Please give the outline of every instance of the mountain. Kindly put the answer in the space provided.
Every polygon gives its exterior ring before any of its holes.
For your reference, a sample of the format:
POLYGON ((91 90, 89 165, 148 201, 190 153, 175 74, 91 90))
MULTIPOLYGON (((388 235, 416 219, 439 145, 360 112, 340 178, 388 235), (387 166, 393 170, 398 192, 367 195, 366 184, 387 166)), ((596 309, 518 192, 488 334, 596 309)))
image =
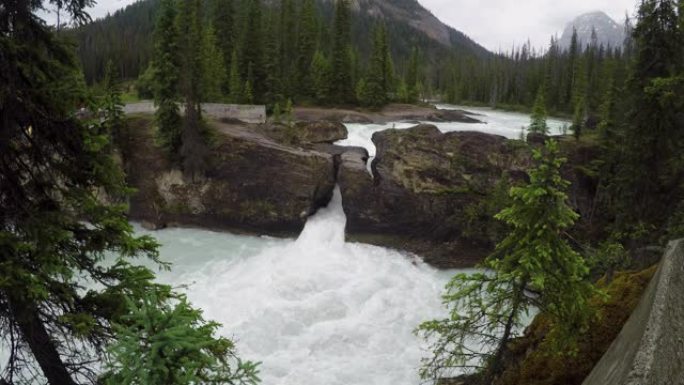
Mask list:
POLYGON ((590 45, 592 39, 592 34, 595 30, 598 43, 605 46, 618 47, 622 47, 625 37, 625 29, 623 25, 618 23, 602 11, 598 11, 580 15, 568 24, 566 26, 559 42, 560 48, 567 49, 570 45, 573 32, 573 27, 577 30, 578 38, 582 46, 590 45))
MULTIPOLYGON (((451 57, 486 57, 492 54, 462 33, 444 24, 415 0, 351 0, 351 6, 354 13, 352 19, 352 40, 363 61, 368 57, 371 49, 371 32, 375 24, 380 20, 386 25, 395 63, 402 66, 414 46, 420 47, 423 64, 430 70, 435 66, 442 65, 451 57)), ((141 0, 107 17, 95 21, 73 32, 78 44, 78 51, 87 81, 91 83, 103 79, 106 63, 111 60, 116 64, 122 77, 128 79, 136 78, 147 66, 152 56, 152 36, 159 0, 141 0)), ((325 49, 334 11, 334 0, 317 0, 322 27, 322 45, 325 49)), ((280 0, 264 0, 263 4, 269 8, 278 7, 280 0)))

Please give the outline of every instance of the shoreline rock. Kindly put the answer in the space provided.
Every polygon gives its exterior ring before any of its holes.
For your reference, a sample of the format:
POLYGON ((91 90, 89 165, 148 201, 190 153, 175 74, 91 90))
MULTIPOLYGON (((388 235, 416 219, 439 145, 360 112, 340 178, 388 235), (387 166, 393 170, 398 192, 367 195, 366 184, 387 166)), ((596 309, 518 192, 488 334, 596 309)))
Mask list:
MULTIPOLYGON (((233 233, 291 237, 299 235, 309 216, 328 204, 336 184, 340 187, 347 223, 346 234, 349 241, 360 242, 412 252, 422 257, 425 262, 439 268, 472 267, 489 254, 505 229, 493 217, 506 202, 509 186, 527 178, 526 171, 531 163, 529 148, 519 141, 480 132, 454 132, 442 134, 434 125, 423 124, 404 130, 391 129, 375 133, 372 138, 378 152, 368 171, 369 153, 363 148, 337 146, 331 143, 347 133, 340 122, 299 123, 300 135, 294 143, 282 132, 283 126, 215 122, 216 142, 212 149, 211 166, 203 180, 189 183, 155 143, 151 117, 138 116, 130 119, 128 134, 122 152, 129 184, 139 191, 130 200, 130 218, 152 229, 175 225, 229 231, 233 233)), ((564 166, 564 176, 571 181, 570 202, 583 216, 592 209, 594 183, 580 165, 589 163, 596 153, 593 148, 576 144, 573 140, 561 140, 561 148, 574 163, 564 166)))

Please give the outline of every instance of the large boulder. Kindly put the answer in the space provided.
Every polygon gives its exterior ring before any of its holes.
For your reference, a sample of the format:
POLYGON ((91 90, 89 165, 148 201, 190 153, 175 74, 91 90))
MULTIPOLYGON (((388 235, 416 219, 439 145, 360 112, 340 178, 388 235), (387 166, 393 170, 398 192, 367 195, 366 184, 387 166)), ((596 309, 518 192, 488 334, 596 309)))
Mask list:
POLYGON ((421 255, 430 264, 445 268, 471 266, 490 252, 496 237, 493 233, 498 225, 491 217, 497 208, 495 191, 502 189, 505 197, 507 188, 501 181, 505 174, 512 181, 521 180, 530 162, 529 151, 519 142, 495 135, 473 132, 456 132, 443 134, 433 125, 420 125, 406 130, 387 130, 374 134, 373 140, 378 150, 372 165, 373 176, 369 174, 360 155, 352 153, 343 154, 340 164, 338 182, 341 188, 347 220, 347 231, 351 239, 413 251, 421 255))
POLYGON ((215 141, 212 149, 210 166, 202 180, 188 181, 179 169, 169 162, 163 151, 156 146, 151 122, 144 118, 137 118, 131 121, 124 154, 129 183, 138 190, 131 200, 131 219, 147 222, 148 226, 157 227, 176 224, 273 235, 296 235, 301 231, 308 217, 320 207, 326 205, 330 198, 335 185, 336 165, 334 156, 327 153, 280 144, 243 125, 218 123, 215 141))
POLYGON ((313 122, 298 122, 295 126, 297 138, 302 142, 307 143, 331 143, 342 140, 347 139, 348 132, 343 123, 331 121, 317 121, 313 122))

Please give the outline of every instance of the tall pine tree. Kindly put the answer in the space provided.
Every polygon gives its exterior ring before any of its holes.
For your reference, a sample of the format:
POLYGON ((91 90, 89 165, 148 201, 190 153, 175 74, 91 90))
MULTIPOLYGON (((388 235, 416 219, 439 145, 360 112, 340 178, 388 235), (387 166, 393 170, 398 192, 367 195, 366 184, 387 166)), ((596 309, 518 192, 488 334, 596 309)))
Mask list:
POLYGON ((332 97, 334 102, 343 104, 355 102, 352 74, 351 39, 351 23, 350 6, 348 0, 336 0, 335 7, 335 12, 332 36, 331 70, 330 77, 330 97, 332 97))
POLYGON ((159 139, 162 144, 174 158, 178 154, 181 146, 181 120, 178 105, 178 84, 180 76, 180 70, 181 60, 178 49, 178 34, 176 26, 176 8, 174 0, 161 0, 159 13, 154 34, 155 40, 155 59, 152 64, 153 71, 154 91, 155 102, 157 110, 155 115, 159 139))

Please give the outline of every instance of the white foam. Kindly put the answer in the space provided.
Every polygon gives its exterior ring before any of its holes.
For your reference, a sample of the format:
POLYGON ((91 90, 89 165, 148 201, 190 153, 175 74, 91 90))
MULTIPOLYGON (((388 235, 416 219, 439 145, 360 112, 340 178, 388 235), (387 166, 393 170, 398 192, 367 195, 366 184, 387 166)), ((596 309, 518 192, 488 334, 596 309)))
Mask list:
POLYGON ((222 334, 236 338, 240 354, 243 358, 262 361, 262 383, 270 385, 343 385, 420 384, 416 370, 424 353, 421 341, 411 333, 421 321, 445 315, 440 298, 444 285, 454 272, 437 271, 409 255, 383 248, 344 242, 345 217, 342 209, 340 193, 336 190, 332 202, 308 221, 298 240, 280 240, 241 236, 197 230, 172 229, 153 233, 163 245, 160 252, 163 258, 174 263, 173 272, 160 274, 160 280, 176 285, 188 285, 187 292, 191 302, 205 310, 205 316, 223 323, 222 334))
MULTIPOLYGON (((519 139, 523 128, 530 126, 530 115, 526 114, 502 111, 479 107, 467 107, 444 104, 436 104, 437 109, 461 109, 476 113, 472 116, 484 123, 440 122, 421 122, 434 125, 443 133, 458 131, 476 131, 499 135, 512 139, 519 139)), ((376 148, 372 141, 372 134, 389 129, 405 129, 415 126, 417 123, 397 122, 391 122, 386 124, 345 124, 348 131, 348 138, 334 143, 343 146, 356 146, 366 148, 371 158, 376 155, 376 148)), ((547 119, 551 135, 558 135, 563 133, 563 127, 571 124, 567 121, 552 119, 547 119)))

